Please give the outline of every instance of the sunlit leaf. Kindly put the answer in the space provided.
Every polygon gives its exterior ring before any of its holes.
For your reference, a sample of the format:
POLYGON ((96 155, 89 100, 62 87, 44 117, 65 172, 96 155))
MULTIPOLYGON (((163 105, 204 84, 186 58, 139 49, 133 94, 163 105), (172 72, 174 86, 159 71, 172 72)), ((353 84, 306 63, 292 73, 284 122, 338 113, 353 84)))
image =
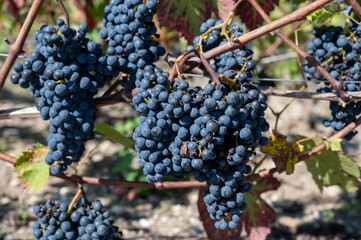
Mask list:
POLYGON ((232 10, 235 3, 235 1, 233 0, 217 0, 218 13, 218 17, 223 20, 225 20, 229 14, 230 11, 232 10))
POLYGON ((341 145, 342 139, 340 138, 335 138, 330 141, 325 141, 326 147, 332 151, 338 152, 336 151, 341 151, 341 145))
POLYGON ((49 170, 50 166, 45 163, 44 160, 49 149, 50 148, 44 146, 39 143, 31 148, 27 151, 23 152, 21 156, 16 159, 15 170, 19 172, 19 177, 21 180, 21 184, 27 191, 38 190, 44 186, 47 179, 49 175, 49 170))
MULTIPOLYGON (((357 178, 361 177, 360 176, 360 171, 359 167, 356 163, 352 158, 347 156, 344 152, 340 151, 336 152, 329 150, 325 150, 313 156, 309 159, 305 160, 307 167, 308 171, 310 171, 314 180, 322 192, 323 186, 327 186, 338 185, 346 191, 349 192, 353 192, 357 190, 358 184, 357 178)), ((323 142, 323 139, 316 138, 300 143, 306 148, 304 149, 308 151, 323 142)))
POLYGON ((319 23, 323 23, 327 21, 332 19, 335 16, 340 14, 346 9, 346 5, 344 4, 340 4, 336 2, 334 2, 329 4, 322 9, 319 9, 312 13, 306 17, 306 20, 312 23, 313 22, 317 21, 319 23))

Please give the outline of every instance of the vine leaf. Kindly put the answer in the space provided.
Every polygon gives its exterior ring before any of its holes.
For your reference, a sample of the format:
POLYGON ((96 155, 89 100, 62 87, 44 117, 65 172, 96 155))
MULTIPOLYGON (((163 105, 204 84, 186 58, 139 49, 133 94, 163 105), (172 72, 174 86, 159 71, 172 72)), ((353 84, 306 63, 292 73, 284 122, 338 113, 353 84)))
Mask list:
MULTIPOLYGON (((236 14, 241 18, 242 22, 246 25, 249 30, 253 30, 257 28, 257 24, 258 25, 264 22, 263 18, 261 16, 251 4, 247 1, 243 1, 237 8, 236 10, 236 14)), ((274 6, 279 4, 279 0, 256 0, 266 13, 268 15, 274 8, 274 6)))
POLYGON ((46 155, 50 148, 44 146, 40 144, 37 144, 23 153, 21 156, 16 159, 15 170, 19 172, 19 177, 21 181, 21 185, 24 189, 28 191, 37 190, 41 189, 45 184, 46 181, 49 176, 49 170, 50 166, 45 163, 44 160, 46 155))
POLYGON ((134 154, 128 149, 127 148, 117 153, 116 152, 116 156, 121 159, 115 163, 111 170, 112 173, 121 173, 131 168, 132 159, 134 158, 134 154))
POLYGON ((325 141, 326 147, 328 149, 335 152, 340 151, 341 151, 341 145, 342 139, 340 138, 334 138, 330 141, 325 141))
POLYGON ((215 220, 212 220, 207 210, 207 207, 203 200, 204 196, 204 191, 205 187, 199 189, 199 195, 197 204, 199 213, 204 227, 206 231, 208 239, 213 240, 226 240, 230 238, 239 238, 242 230, 242 224, 238 224, 240 225, 235 229, 231 229, 227 228, 227 230, 221 230, 216 228, 214 224, 215 224, 215 220))
POLYGON ((281 185, 280 181, 271 175, 261 178, 261 180, 254 183, 253 190, 249 193, 244 193, 245 197, 245 201, 247 204, 247 209, 244 213, 242 218, 242 222, 248 235, 251 240, 266 239, 266 236, 271 232, 270 227, 276 220, 276 213, 274 209, 266 202, 261 198, 261 194, 267 191, 275 190, 281 185))
POLYGON ((303 150, 303 146, 296 142, 292 144, 288 144, 286 140, 288 136, 285 136, 275 131, 271 131, 271 135, 269 139, 269 144, 261 147, 261 151, 266 154, 271 155, 274 162, 278 171, 279 172, 283 172, 285 169, 287 174, 290 174, 294 172, 295 166, 298 160, 298 156, 303 150))
POLYGON ((298 5, 304 2, 307 2, 309 0, 292 0, 291 3, 291 4, 295 4, 298 5))
POLYGON ((138 125, 140 117, 132 117, 134 118, 127 119, 124 124, 115 124, 114 128, 121 134, 132 132, 138 125))
MULTIPOLYGON (((308 170, 321 191, 322 191, 324 186, 328 186, 337 185, 346 191, 351 193, 356 191, 358 187, 358 182, 357 180, 360 176, 360 171, 359 167, 352 158, 348 157, 344 152, 340 151, 335 152, 330 150, 325 150, 313 156, 305 161, 308 170)), ((301 143, 304 147, 306 151, 308 151, 319 144, 323 142, 323 139, 315 138, 301 143)))
POLYGON ((232 10, 235 3, 235 1, 233 0, 217 0, 218 13, 217 15, 220 19, 225 20, 229 14, 230 11, 232 10))
MULTIPOLYGON (((249 30, 252 30, 256 28, 258 24, 262 23, 264 21, 263 19, 248 1, 244 1, 240 3, 235 12, 241 18, 242 22, 246 25, 249 30)), ((216 12, 217 17, 223 20, 225 20, 236 2, 236 0, 217 0, 218 13, 216 12)), ((279 0, 256 0, 262 7, 267 14, 268 14, 274 9, 274 5, 279 3, 279 0)))
POLYGON ((171 29, 175 29, 179 32, 180 36, 184 36, 191 43, 195 35, 199 35, 200 31, 199 30, 201 23, 211 17, 211 13, 213 12, 216 5, 214 0, 203 1, 191 0, 159 0, 158 5, 159 10, 158 15, 159 22, 161 27, 165 26, 171 29))
MULTIPOLYGON (((87 2, 83 5, 81 1, 79 0, 71 0, 72 4, 73 5, 77 7, 83 15, 84 16, 81 16, 86 18, 86 25, 91 29, 92 29, 96 26, 96 22, 94 18, 92 17, 96 15, 92 15, 88 10, 89 9, 96 9, 103 10, 105 6, 102 8, 102 6, 96 7, 89 7, 89 5, 87 2)), ((97 16, 101 16, 105 14, 100 14, 97 16)), ((103 12, 104 11, 100 12, 103 13, 103 12)))
POLYGON ((316 21, 319 23, 323 23, 327 21, 327 20, 331 20, 334 16, 339 15, 346 9, 347 5, 343 4, 340 4, 336 2, 329 4, 322 9, 319 9, 314 12, 306 17, 306 20, 310 22, 311 23, 316 21))
POLYGON ((119 143, 124 146, 129 148, 133 148, 134 150, 134 141, 130 138, 125 137, 112 127, 106 123, 98 123, 100 124, 95 124, 95 131, 102 134, 109 139, 115 142, 119 143))

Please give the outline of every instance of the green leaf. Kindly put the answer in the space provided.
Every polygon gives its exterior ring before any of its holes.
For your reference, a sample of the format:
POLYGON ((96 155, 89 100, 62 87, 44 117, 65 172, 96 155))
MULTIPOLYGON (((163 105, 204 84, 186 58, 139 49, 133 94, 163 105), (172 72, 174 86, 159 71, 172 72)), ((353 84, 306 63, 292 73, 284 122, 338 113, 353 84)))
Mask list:
POLYGON ((46 155, 50 148, 44 146, 40 144, 36 144, 38 145, 33 146, 29 151, 23 152, 23 155, 17 158, 15 165, 15 170, 19 172, 19 177, 21 180, 21 185, 28 191, 37 190, 41 189, 44 185, 49 175, 49 170, 50 166, 45 163, 44 160, 46 155))
POLYGON ((120 158, 120 160, 115 163, 111 170, 112 173, 122 172, 131 168, 131 163, 134 156, 132 152, 129 151, 129 149, 125 149, 121 151, 116 153, 116 156, 120 158))
POLYGON ((112 127, 106 123, 98 123, 100 124, 95 124, 95 131, 102 134, 112 141, 119 143, 126 147, 135 149, 134 148, 134 141, 130 138, 125 137, 117 131, 112 127))
POLYGON ((139 175, 139 172, 137 170, 133 170, 131 171, 127 174, 126 179, 128 181, 135 181, 139 175))
POLYGON ((127 132, 135 129, 138 125, 140 117, 137 116, 129 119, 123 124, 116 124, 114 128, 121 134, 127 133, 127 132))
POLYGON ((327 21, 327 20, 331 20, 334 16, 339 15, 346 9, 346 5, 344 4, 339 4, 336 2, 334 2, 329 4, 322 9, 317 10, 305 18, 311 23, 316 21, 319 23, 323 23, 327 21))
POLYGON ((307 2, 309 0, 292 0, 292 4, 300 4, 304 2, 307 2))
POLYGON ((310 22, 311 23, 315 21, 321 17, 325 12, 324 10, 320 9, 319 9, 315 11, 306 17, 306 20, 310 22))
MULTIPOLYGON (((305 160, 307 167, 308 171, 310 171, 314 180, 322 192, 324 186, 328 186, 337 185, 344 189, 345 191, 349 192, 353 192, 357 190, 358 184, 357 178, 361 177, 360 176, 360 170, 358 166, 353 159, 345 155, 345 153, 341 151, 334 152, 330 150, 325 150, 313 156, 309 159, 305 160)), ((311 150, 314 147, 323 142, 323 139, 315 138, 301 143, 307 151, 311 150)))
POLYGON ((330 141, 325 141, 326 147, 328 149, 335 152, 340 151, 341 151, 341 145, 342 139, 340 138, 335 138, 330 141))

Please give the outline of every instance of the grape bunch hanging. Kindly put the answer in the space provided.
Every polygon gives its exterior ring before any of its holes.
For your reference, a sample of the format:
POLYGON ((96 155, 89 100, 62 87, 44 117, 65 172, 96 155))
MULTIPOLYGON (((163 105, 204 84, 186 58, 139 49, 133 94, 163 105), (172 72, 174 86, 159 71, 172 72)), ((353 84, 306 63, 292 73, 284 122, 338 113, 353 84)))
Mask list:
POLYGON ((33 96, 40 99, 37 103, 37 108, 40 112, 42 120, 49 120, 51 134, 46 138, 50 149, 44 161, 51 166, 51 173, 56 175, 66 170, 71 163, 79 161, 84 151, 84 142, 95 137, 93 132, 96 108, 94 97, 100 88, 104 86, 106 82, 119 75, 120 71, 118 66, 113 67, 113 63, 118 61, 116 57, 103 54, 100 45, 85 37, 88 27, 82 23, 77 31, 66 24, 62 19, 58 19, 55 25, 43 25, 40 30, 34 32, 35 48, 23 63, 16 63, 14 67, 15 73, 10 76, 11 82, 23 88, 28 88, 33 96))
MULTIPOLYGON (((169 78, 169 74, 156 67, 148 66, 143 70, 137 70, 135 84, 139 89, 138 94, 133 97, 133 102, 138 112, 142 114, 139 123, 133 134, 140 165, 147 176, 148 182, 152 183, 163 180, 167 176, 182 178, 190 173, 200 182, 206 181, 208 186, 205 190, 204 200, 211 218, 216 220, 215 226, 221 229, 236 228, 241 218, 241 212, 246 209, 243 193, 251 191, 252 185, 245 181, 245 174, 251 173, 251 167, 247 164, 255 149, 258 144, 264 145, 268 144, 268 138, 262 137, 262 133, 270 128, 264 117, 264 111, 267 107, 265 95, 259 92, 259 83, 247 81, 251 71, 254 67, 254 63, 251 58, 253 52, 245 46, 241 49, 221 56, 216 59, 212 70, 225 76, 225 83, 218 83, 215 79, 203 87, 190 87, 187 81, 177 78, 173 81, 169 78), (170 89, 166 87, 170 83, 170 89)), ((218 29, 212 31, 206 40, 202 40, 203 49, 212 48, 228 42, 218 29)), ((210 19, 205 24, 204 32, 215 25, 223 23, 210 19)), ((239 26, 231 26, 230 32, 239 36, 243 32, 239 26)), ((198 43, 201 37, 196 37, 194 43, 198 43)), ((218 76, 214 71, 211 77, 218 76)), ((189 50, 196 47, 190 45, 189 50)))
MULTIPOLYGON (((341 83, 344 90, 352 92, 355 91, 360 91, 360 86, 361 76, 360 72, 361 62, 360 58, 361 50, 361 26, 352 21, 349 22, 348 28, 337 26, 324 26, 312 29, 312 33, 315 37, 312 41, 308 43, 308 53, 316 59, 330 74, 333 77, 341 83)), ((323 122, 324 127, 332 127, 335 131, 339 131, 347 125, 355 120, 357 116, 361 114, 361 102, 351 102, 344 106, 337 102, 330 102, 331 118, 323 122)), ((321 82, 326 80, 321 74, 317 72, 315 67, 306 65, 303 70, 308 74, 310 79, 321 82)), ((325 86, 317 88, 317 92, 323 93, 335 91, 329 83, 325 83, 325 86)), ((344 138, 350 141, 357 132, 352 132, 344 138)))
POLYGON ((98 199, 91 204, 85 204, 83 199, 82 199, 69 210, 69 204, 64 202, 60 203, 57 203, 51 200, 47 201, 44 205, 36 205, 33 209, 34 214, 38 217, 38 222, 35 222, 32 227, 35 239, 39 240, 50 239, 48 240, 71 239, 89 240, 93 239, 106 240, 121 240, 117 227, 113 226, 112 221, 109 220, 110 212, 104 209, 102 204, 98 199))

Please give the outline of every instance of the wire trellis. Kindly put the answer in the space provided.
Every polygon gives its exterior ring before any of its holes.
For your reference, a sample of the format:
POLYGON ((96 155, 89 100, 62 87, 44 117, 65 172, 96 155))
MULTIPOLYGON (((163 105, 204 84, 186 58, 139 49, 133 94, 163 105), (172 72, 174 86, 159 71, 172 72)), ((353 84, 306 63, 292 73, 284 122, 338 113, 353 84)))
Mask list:
MULTIPOLYGON (((296 82, 315 83, 328 83, 328 81, 326 80, 319 80, 315 81, 311 80, 291 79, 287 79, 271 78, 248 78, 249 80, 271 82, 269 81, 284 82, 296 82)), ((211 76, 197 74, 185 73, 181 75, 192 77, 200 77, 211 78, 211 76)), ((361 83, 361 81, 343 81, 343 83, 361 83)))

